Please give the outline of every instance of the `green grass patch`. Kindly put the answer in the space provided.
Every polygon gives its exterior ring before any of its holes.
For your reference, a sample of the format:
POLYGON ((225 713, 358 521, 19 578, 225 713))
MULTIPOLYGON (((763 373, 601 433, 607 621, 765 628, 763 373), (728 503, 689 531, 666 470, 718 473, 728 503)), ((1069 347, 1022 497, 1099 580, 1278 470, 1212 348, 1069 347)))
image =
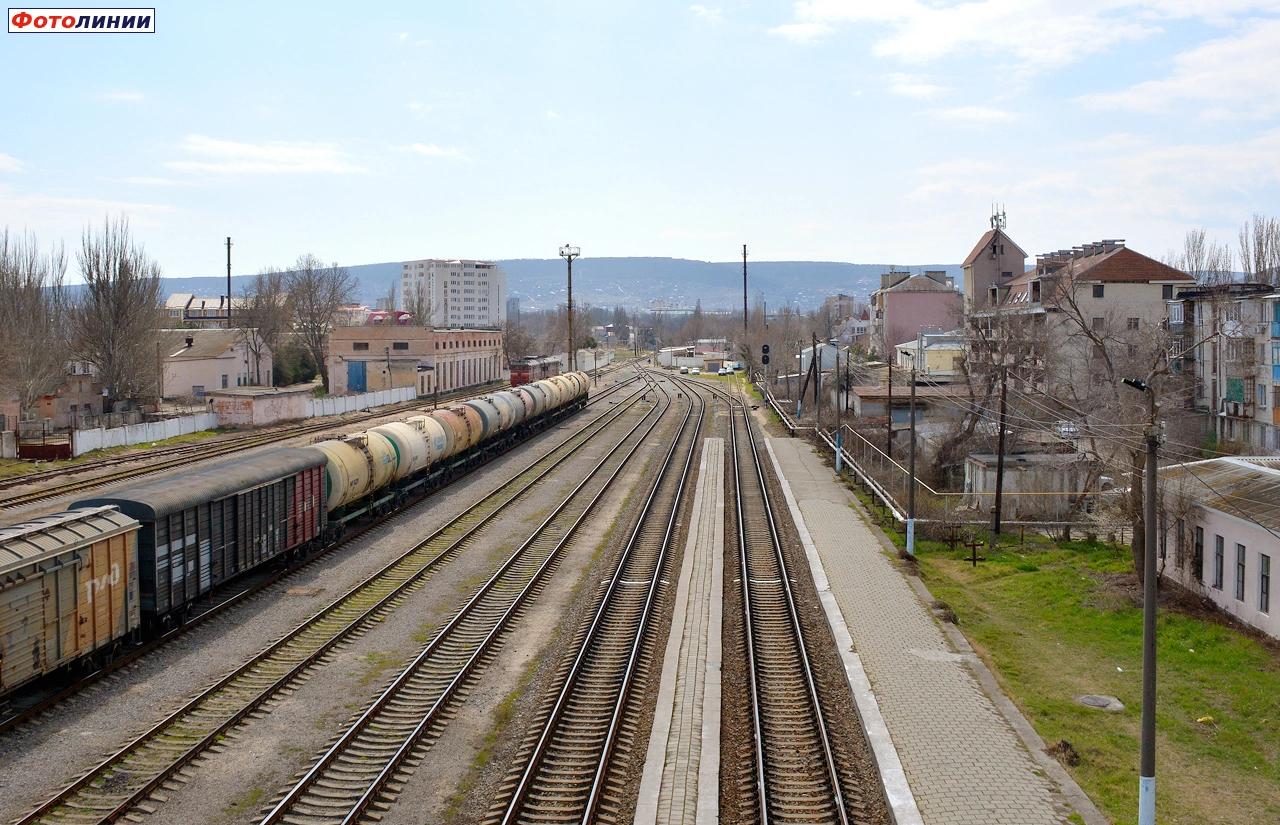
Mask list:
POLYGON ((252 787, 240 795, 223 809, 224 814, 234 817, 255 811, 260 807, 266 791, 261 787, 252 787))
MULTIPOLYGON (((967 550, 949 551, 945 543, 923 541, 918 550, 921 572, 934 596, 953 610, 962 629, 1046 742, 1069 741, 1080 755, 1080 764, 1068 769, 1093 800, 1118 825, 1135 824, 1140 721, 1142 616, 1127 548, 1082 541, 1054 543, 1045 538, 1028 536, 1024 547, 1010 536, 973 568, 965 557, 967 550), (1118 714, 1081 707, 1074 698, 1086 693, 1113 694, 1127 706, 1118 714)), ((1162 605, 1158 628, 1158 818, 1162 825, 1199 825, 1280 822, 1280 651, 1216 620, 1162 605)))
POLYGON ((64 460, 37 462, 9 459, 0 460, 0 478, 10 478, 45 471, 72 467, 112 457, 133 453, 144 453, 148 450, 199 442, 229 432, 227 429, 213 429, 179 435, 171 438, 129 446, 107 448, 91 451, 75 458, 64 460))
POLYGON ((363 661, 364 668, 360 675, 358 683, 361 687, 365 687, 377 680, 390 668, 397 663, 398 658, 389 652, 383 651, 374 651, 363 655, 359 658, 363 661))

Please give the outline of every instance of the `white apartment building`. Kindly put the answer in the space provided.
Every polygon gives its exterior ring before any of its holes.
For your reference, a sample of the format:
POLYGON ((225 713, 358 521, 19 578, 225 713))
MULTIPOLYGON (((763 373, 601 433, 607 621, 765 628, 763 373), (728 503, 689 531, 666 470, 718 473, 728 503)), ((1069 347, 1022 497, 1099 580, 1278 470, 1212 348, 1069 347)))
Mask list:
POLYGON ((402 267, 401 296, 402 308, 411 312, 429 310, 432 327, 500 327, 506 320, 506 277, 501 267, 491 261, 465 260, 423 259, 405 262, 402 267))

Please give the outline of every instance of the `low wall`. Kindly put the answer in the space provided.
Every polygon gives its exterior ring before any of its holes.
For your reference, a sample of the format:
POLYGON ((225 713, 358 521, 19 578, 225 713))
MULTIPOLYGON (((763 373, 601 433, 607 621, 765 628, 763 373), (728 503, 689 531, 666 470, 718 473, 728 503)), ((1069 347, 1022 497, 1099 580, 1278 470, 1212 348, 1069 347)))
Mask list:
POLYGON ((411 400, 417 397, 416 389, 412 387, 403 387, 394 389, 371 392, 355 395, 338 396, 310 399, 308 402, 307 417, 331 416, 411 400))
POLYGON ((180 435, 211 429, 217 426, 217 416, 209 412, 193 415, 128 425, 123 427, 76 430, 72 432, 72 455, 78 456, 97 449, 133 445, 170 438, 180 435))

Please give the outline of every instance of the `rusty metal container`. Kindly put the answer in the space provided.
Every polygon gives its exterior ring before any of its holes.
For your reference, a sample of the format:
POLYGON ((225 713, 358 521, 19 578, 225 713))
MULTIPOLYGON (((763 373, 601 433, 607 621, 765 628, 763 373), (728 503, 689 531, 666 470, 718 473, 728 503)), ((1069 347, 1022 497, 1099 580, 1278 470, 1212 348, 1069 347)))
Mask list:
POLYGON ((439 422, 451 435, 448 456, 454 456, 468 448, 471 444, 470 423, 464 415, 455 408, 443 408, 433 412, 429 415, 439 422))
POLYGON ((140 621, 137 546, 140 523, 109 506, 73 510, 0 529, 0 695, 76 660, 110 648, 138 629, 140 621))
POLYGON ((499 410, 489 396, 469 400, 463 403, 462 407, 472 409, 478 414, 482 422, 481 429, 480 441, 486 441, 496 436, 502 429, 502 416, 499 410))

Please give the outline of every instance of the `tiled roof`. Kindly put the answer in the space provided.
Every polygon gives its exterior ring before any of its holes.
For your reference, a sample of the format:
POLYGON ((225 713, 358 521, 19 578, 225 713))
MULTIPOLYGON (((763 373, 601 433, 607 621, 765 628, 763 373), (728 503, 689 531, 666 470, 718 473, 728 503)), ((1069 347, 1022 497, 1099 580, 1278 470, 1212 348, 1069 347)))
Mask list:
POLYGON ((887 292, 897 292, 954 291, 954 287, 948 286, 923 275, 913 275, 888 288, 880 291, 887 292))
POLYGON ((194 359, 219 357, 236 345, 240 334, 239 330, 233 329, 179 329, 159 331, 160 351, 164 359, 194 359), (185 338, 193 338, 192 347, 187 347, 185 338))
MULTIPOLYGON (((1117 247, 1105 252, 1073 258, 1050 275, 1057 277, 1066 277, 1081 281, 1112 283, 1144 283, 1170 281, 1194 282, 1194 278, 1188 274, 1126 247, 1117 247)), ((1034 275, 1024 274, 1010 283, 1033 279, 1034 275)))

